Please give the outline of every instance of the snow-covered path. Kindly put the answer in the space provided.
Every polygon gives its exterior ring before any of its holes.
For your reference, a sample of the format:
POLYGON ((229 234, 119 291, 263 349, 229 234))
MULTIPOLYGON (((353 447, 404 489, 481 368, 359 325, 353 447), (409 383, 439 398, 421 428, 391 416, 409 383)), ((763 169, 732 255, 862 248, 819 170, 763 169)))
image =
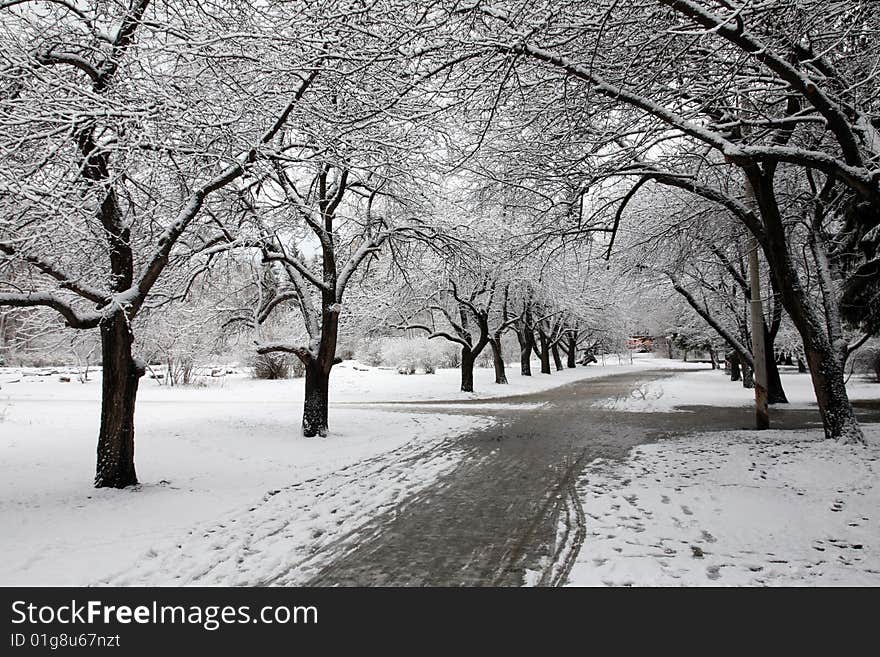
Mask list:
MULTIPOLYGON (((112 584, 180 583, 191 584, 351 585, 521 585, 528 571, 547 566, 547 580, 552 579, 558 519, 566 506, 575 503, 573 483, 584 463, 597 456, 620 458, 653 433, 636 414, 637 426, 616 423, 616 413, 594 408, 589 402, 620 394, 645 381, 671 374, 666 371, 644 371, 574 382, 567 385, 488 405, 482 401, 452 403, 452 413, 488 413, 496 421, 420 451, 411 445, 313 481, 281 489, 244 513, 211 528, 202 528, 181 540, 168 542, 135 567, 108 580, 112 584), (317 535, 300 521, 304 516, 314 518, 317 535)), ((389 406, 401 414, 434 417, 437 406, 389 406)), ((583 535, 582 527, 573 527, 573 534, 583 535)))
MULTIPOLYGON (((634 412, 608 407, 607 400, 641 398, 639 391, 648 386, 666 385, 672 389, 695 374, 671 370, 630 373, 585 381, 511 400, 538 404, 531 409, 515 408, 497 414, 502 424, 464 436, 457 443, 466 451, 461 463, 403 507, 391 510, 370 521, 360 538, 307 583, 321 585, 558 585, 572 581, 571 570, 593 551, 592 539, 597 534, 592 501, 585 495, 581 475, 584 466, 599 459, 612 469, 633 447, 659 438, 682 435, 696 428, 717 431, 749 426, 754 416, 749 406, 692 406, 672 412, 634 412)), ((774 424, 804 432, 819 422, 814 407, 774 410, 774 424)), ((735 385, 710 372, 722 390, 735 385)), ((279 583, 299 583, 303 580, 287 579, 279 583)))

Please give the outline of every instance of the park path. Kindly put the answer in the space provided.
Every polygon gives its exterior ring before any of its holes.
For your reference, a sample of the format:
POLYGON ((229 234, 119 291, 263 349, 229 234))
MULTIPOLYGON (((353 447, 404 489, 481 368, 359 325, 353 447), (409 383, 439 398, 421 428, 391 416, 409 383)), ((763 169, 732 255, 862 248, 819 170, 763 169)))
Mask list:
MULTIPOLYGON (((629 395, 640 383, 676 375, 674 370, 617 375, 581 381, 539 393, 491 401, 496 425, 449 440, 446 447, 465 451, 458 466, 415 495, 375 517, 358 530, 357 541, 350 541, 306 583, 317 586, 519 586, 526 582, 539 585, 562 585, 585 537, 583 511, 574 486, 584 466, 597 458, 620 459, 635 445, 685 431, 749 428, 754 416, 749 408, 689 407, 685 413, 631 413, 597 407, 595 403, 605 399, 629 395)), ((802 428, 819 425, 816 411, 778 410, 774 414, 775 428, 802 428)), ((470 404, 457 401, 447 412, 480 413, 480 401, 470 404)), ((438 412, 438 403, 421 406, 425 412, 438 412)), ((420 405, 408 404, 400 409, 413 413, 420 405)), ((265 584, 285 585, 284 576, 265 584)))

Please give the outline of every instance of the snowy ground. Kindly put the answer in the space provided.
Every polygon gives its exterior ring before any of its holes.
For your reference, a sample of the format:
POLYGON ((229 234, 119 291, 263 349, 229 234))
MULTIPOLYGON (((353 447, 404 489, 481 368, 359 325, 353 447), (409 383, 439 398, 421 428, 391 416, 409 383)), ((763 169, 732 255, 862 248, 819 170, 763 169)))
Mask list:
MULTIPOLYGON (((607 405, 632 411, 666 412, 681 404, 739 405, 749 403, 752 392, 699 365, 639 357, 635 361, 523 378, 510 366, 510 386, 495 386, 491 369, 476 370, 476 394, 458 393, 458 371, 406 376, 349 362, 334 370, 329 438, 305 439, 298 434, 303 380, 255 381, 240 373, 206 380, 208 385, 173 389, 144 378, 137 413, 137 467, 142 484, 134 490, 95 490, 90 486, 99 413, 100 381, 61 383, 58 373, 42 377, 32 370, 0 368, 0 585, 103 584, 298 584, 321 567, 317 556, 349 548, 368 519, 390 506, 402 504, 458 463, 461 453, 443 441, 491 420, 461 413, 461 402, 430 413, 410 411, 404 406, 368 406, 369 401, 488 400, 469 408, 490 411, 498 405, 527 410, 528 404, 491 401, 496 397, 526 394, 584 378, 658 368, 684 370, 607 405)), ((573 584, 645 584, 880 583, 880 494, 877 487, 880 429, 871 427, 869 448, 843 447, 821 441, 816 433, 742 432, 693 436, 637 448, 626 463, 593 463, 579 483, 589 534, 570 577, 573 584)), ((791 400, 802 406, 813 401, 807 376, 785 372, 784 384, 791 400)), ((880 386, 854 381, 849 386, 853 398, 879 397, 880 386)))
MULTIPOLYGON (((251 525, 255 550, 261 535, 282 530, 293 553, 265 555, 267 568, 273 558, 301 562, 313 549, 352 530, 369 515, 416 492, 453 464, 448 457, 428 460, 415 471, 405 466, 412 454, 435 447, 442 441, 488 420, 460 414, 419 414, 346 405, 375 401, 489 398, 540 390, 581 378, 658 366, 644 359, 618 367, 616 358, 604 368, 593 366, 525 379, 509 368, 510 386, 495 386, 491 369, 475 371, 477 394, 458 393, 458 370, 440 370, 437 374, 404 376, 392 370, 369 368, 348 361, 334 369, 330 418, 331 434, 327 439, 303 439, 300 434, 302 380, 256 381, 241 373, 205 380, 205 386, 171 388, 143 378, 137 408, 136 462, 141 485, 135 490, 96 490, 91 487, 99 412, 100 373, 93 373, 90 383, 61 382, 58 376, 72 373, 0 368, 0 557, 0 585, 70 585, 114 581, 120 583, 164 583, 160 565, 173 544, 238 519, 251 525), (346 485, 345 500, 327 493, 347 478, 357 483, 346 485), (271 523, 285 521, 283 530, 271 523)), ((188 565, 189 580, 216 583, 249 583, 219 553, 188 565)), ((228 554, 244 546, 227 545, 228 554)))
POLYGON ((818 431, 729 432, 697 435, 636 448, 625 464, 602 462, 591 464, 579 482, 588 529, 586 539, 570 576, 570 585, 880 585, 880 425, 868 425, 869 447, 842 446, 824 440, 818 431))
MULTIPOLYGON (((569 585, 880 585, 880 425, 865 425, 868 447, 845 446, 825 440, 821 431, 738 431, 698 434, 637 447, 624 463, 599 461, 589 465, 578 485, 587 524, 587 536, 569 579, 569 585)), ((605 406, 632 411, 674 411, 679 404, 743 405, 753 401, 753 394, 712 371, 685 373, 644 386, 646 393, 609 401, 605 406)), ((808 376, 789 372, 783 374, 783 384, 793 405, 805 406, 814 401, 808 376)), ((880 385, 854 379, 848 386, 851 399, 875 399, 880 396, 880 385)))

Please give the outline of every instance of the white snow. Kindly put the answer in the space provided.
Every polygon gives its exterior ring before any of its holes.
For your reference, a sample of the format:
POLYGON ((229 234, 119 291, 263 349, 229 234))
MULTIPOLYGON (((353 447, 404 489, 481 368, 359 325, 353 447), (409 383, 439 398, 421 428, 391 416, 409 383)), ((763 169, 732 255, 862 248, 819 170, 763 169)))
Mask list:
MULTIPOLYGON (((0 375, 0 524, 3 528, 0 544, 0 585, 79 585, 97 582, 156 552, 155 546, 184 539, 194 527, 211 525, 258 503, 267 492, 322 478, 365 460, 403 447, 426 449, 485 420, 461 414, 420 414, 334 406, 330 411, 331 435, 327 438, 303 438, 299 430, 302 409, 300 381, 256 381, 233 375, 204 388, 169 388, 143 378, 136 416, 136 464, 141 485, 135 490, 92 489, 99 412, 100 374, 88 384, 58 382, 58 377, 32 377, 6 369, 0 375)), ((442 470, 439 466, 396 478, 387 493, 401 496, 403 488, 429 481, 442 470)), ((322 521, 301 515, 296 517, 302 531, 313 530, 322 521)), ((382 500, 371 500, 358 510, 365 511, 382 500)))
MULTIPOLYGON (((171 388, 143 378, 137 412, 136 460, 141 486, 125 491, 91 488, 99 413, 100 371, 87 384, 59 382, 59 375, 35 377, 36 370, 0 368, 0 585, 157 584, 301 584, 321 569, 323 557, 354 545, 369 517, 403 503, 458 464, 463 454, 445 440, 487 422, 495 408, 529 410, 531 403, 491 401, 598 376, 659 368, 683 370, 652 385, 664 394, 615 401, 616 407, 631 410, 671 410, 679 404, 749 404, 752 392, 699 365, 643 357, 618 365, 615 357, 604 367, 592 366, 524 379, 510 366, 510 386, 495 386, 491 369, 475 370, 476 393, 459 393, 457 369, 407 376, 346 361, 333 371, 329 438, 301 437, 302 380, 254 381, 242 373, 203 379, 207 385, 171 388), (372 402, 452 400, 439 408, 368 404, 372 402)), ((877 470, 880 447, 878 427, 870 427, 871 447, 842 447, 819 439, 819 433, 745 432, 706 435, 639 447, 627 462, 593 464, 580 484, 590 532, 570 577, 573 584, 880 583, 877 470), (701 549, 703 557, 694 557, 691 545, 701 549)), ((799 405, 811 402, 808 376, 785 374, 788 395, 799 405)), ((852 397, 877 397, 880 387, 852 381, 852 397)))
MULTIPOLYGON (((865 425, 869 447, 842 446, 824 439, 823 431, 741 431, 699 434, 635 448, 625 463, 598 461, 591 465, 581 479, 580 492, 587 521, 587 537, 570 576, 571 585, 880 585, 880 467, 880 425, 865 425)), ((685 372, 643 384, 628 397, 606 400, 600 406, 633 412, 673 412, 687 405, 738 406, 754 404, 754 393, 715 370, 685 372)), ((816 407, 809 375, 785 367, 781 379, 792 408, 816 407)), ((877 399, 880 386, 855 377, 847 385, 850 399, 877 399)))
POLYGON ((637 447, 623 464, 604 461, 593 463, 582 476, 579 488, 587 521, 587 537, 570 574, 569 585, 880 585, 880 425, 865 425, 869 447, 844 446, 824 439, 821 431, 743 431, 703 434, 637 447))
POLYGON ((174 536, 153 545, 142 559, 100 582, 113 585, 301 585, 318 572, 327 559, 356 544, 361 537, 363 525, 376 514, 405 503, 437 477, 455 467, 463 455, 456 448, 442 449, 438 442, 422 435, 397 449, 267 493, 246 510, 236 509, 222 517, 196 526, 184 536, 174 536), (334 550, 320 551, 330 545, 334 550))
MULTIPOLYGON (((364 407, 366 401, 487 399, 545 389, 581 378, 658 366, 644 358, 630 365, 591 366, 523 379, 510 367, 510 386, 494 385, 492 369, 475 370, 476 394, 458 393, 458 370, 440 370, 435 375, 404 375, 347 361, 335 368, 332 376, 329 438, 304 439, 300 434, 303 380, 256 381, 241 373, 203 379, 205 386, 168 387, 146 377, 141 382, 136 415, 136 464, 141 485, 135 490, 92 489, 95 447, 100 410, 100 371, 93 370, 91 382, 79 384, 74 372, 17 368, 0 368, 0 526, 4 527, 0 551, 0 585, 77 585, 112 581, 118 583, 252 583, 279 574, 280 562, 299 563, 315 548, 332 540, 341 540, 372 514, 411 495, 455 464, 456 452, 448 449, 434 457, 429 452, 443 441, 489 420, 465 415, 467 407, 456 403, 448 411, 414 412, 404 406, 364 407), (232 565, 242 549, 255 550, 258 543, 261 553, 245 578, 232 565), (221 525, 230 528, 221 549, 207 552, 206 532, 222 532, 221 525), (274 531, 277 518, 288 518, 282 532, 285 543, 260 542, 274 531), (340 487, 340 476, 358 483, 346 483, 344 497, 333 501, 328 492, 340 487), (416 468, 401 465, 412 453, 429 451, 416 468), (253 539, 232 531, 235 520, 253 539), (179 557, 177 546, 188 542, 185 558, 179 557), (62 383, 58 374, 70 375, 72 382, 62 383)), ((305 565, 286 579, 306 576, 317 564, 305 565)), ((491 410, 493 404, 479 404, 480 410, 491 410)))

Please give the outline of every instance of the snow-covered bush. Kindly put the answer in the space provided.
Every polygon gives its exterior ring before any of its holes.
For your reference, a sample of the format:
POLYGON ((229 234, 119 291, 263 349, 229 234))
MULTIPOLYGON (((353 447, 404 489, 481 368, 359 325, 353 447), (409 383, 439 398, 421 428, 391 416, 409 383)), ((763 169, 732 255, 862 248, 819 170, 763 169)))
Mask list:
POLYGON ((357 348, 356 353, 358 360, 365 364, 373 367, 377 367, 383 365, 382 343, 381 339, 364 339, 357 348))
POLYGON ((402 373, 414 373, 420 362, 420 356, 423 349, 427 349, 427 340, 400 338, 384 338, 382 342, 382 360, 383 364, 395 367, 402 373))
POLYGON ((285 353, 272 352, 274 353, 260 354, 255 355, 252 361, 252 365, 254 378, 260 379, 271 380, 294 378, 298 378, 304 376, 304 367, 301 361, 295 356, 285 353))
POLYGON ((457 344, 444 341, 444 342, 434 345, 437 349, 437 360, 435 361, 437 368, 458 368, 461 363, 461 347, 457 344))
POLYGON ((429 340, 423 337, 413 338, 397 337, 399 338, 383 338, 380 342, 381 354, 380 363, 387 366, 395 367, 402 373, 412 374, 419 370, 429 374, 434 373, 438 367, 449 367, 450 357, 447 344, 434 340, 429 340))

